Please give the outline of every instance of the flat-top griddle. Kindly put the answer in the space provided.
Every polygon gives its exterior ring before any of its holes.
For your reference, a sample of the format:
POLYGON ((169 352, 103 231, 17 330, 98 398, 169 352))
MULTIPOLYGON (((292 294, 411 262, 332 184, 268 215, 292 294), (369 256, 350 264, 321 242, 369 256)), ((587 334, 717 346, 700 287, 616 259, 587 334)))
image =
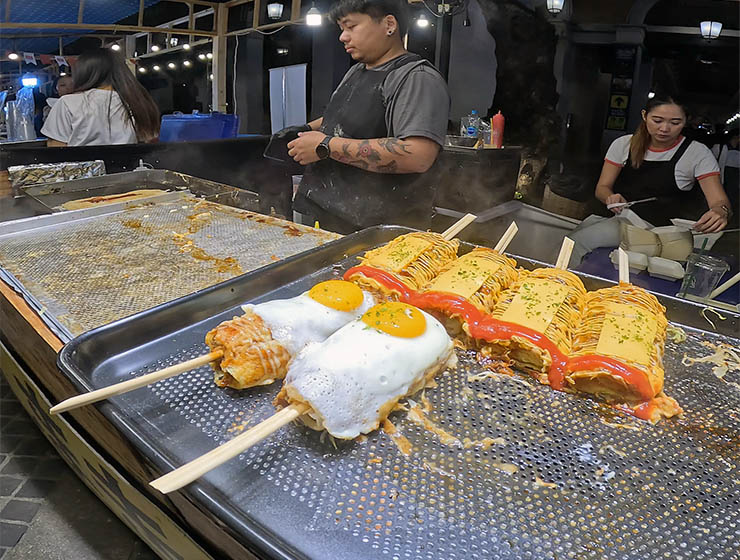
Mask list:
MULTIPOLYGON (((739 345, 736 315, 718 323, 719 335, 687 327, 688 341, 667 344, 665 390, 686 410, 680 417, 654 425, 616 412, 590 399, 554 391, 521 375, 509 376, 484 369, 470 354, 460 353, 460 367, 436 378, 438 384, 405 404, 425 408, 426 426, 412 421, 404 410, 393 413, 390 419, 407 442, 380 431, 347 443, 297 425, 289 426, 181 491, 228 526, 246 545, 268 558, 369 559, 657 559, 716 560, 737 558, 740 523, 738 455, 740 428, 740 374, 728 373, 723 380, 712 374, 712 364, 680 365, 684 354, 695 356, 710 353, 702 343, 739 345)), ((78 337, 61 351, 59 365, 82 390, 94 389, 204 354, 204 335, 219 322, 240 313, 239 303, 294 296, 322 280, 340 276, 362 252, 409 230, 381 226, 364 231, 78 337)), ((163 473, 200 455, 272 414, 277 385, 243 391, 218 389, 212 382, 212 371, 207 366, 99 404, 101 409, 163 473)), ((671 321, 700 324, 700 306, 661 296, 671 321)), ((606 281, 581 275, 588 289, 604 288, 606 281)), ((516 257, 521 266, 532 267, 538 263, 516 257)))

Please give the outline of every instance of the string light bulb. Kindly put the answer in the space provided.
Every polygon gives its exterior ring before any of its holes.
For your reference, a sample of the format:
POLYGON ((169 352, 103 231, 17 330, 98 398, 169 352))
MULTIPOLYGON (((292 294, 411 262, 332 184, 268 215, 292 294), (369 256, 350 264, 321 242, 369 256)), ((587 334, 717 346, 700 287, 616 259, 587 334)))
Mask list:
POLYGON ((209 53, 206 53, 206 57, 209 61, 210 60, 213 58, 213 54, 211 52, 207 52, 209 53))
POLYGON ((204 53, 200 53, 199 55, 198 53, 198 59, 201 60, 206 60, 206 55, 204 53))
POLYGON ((151 50, 152 52, 156 52, 160 50, 160 47, 158 45, 154 44, 155 45, 151 45, 151 50))
POLYGON ((139 67, 138 70, 139 73, 146 73, 147 71, 145 67, 139 67))
POLYGON ((155 71, 159 71, 161 69, 159 65, 154 65, 152 69, 155 71))
POLYGON ((322 25, 322 16, 320 11, 313 5, 309 10, 306 15, 306 24, 309 26, 318 26, 322 25))
POLYGON ((187 51, 191 49, 191 47, 189 43, 184 43, 182 46, 183 49, 187 51))
POLYGON ((174 62, 170 62, 166 65, 171 69, 175 69, 176 68, 176 64, 174 62))
POLYGON ((11 60, 17 60, 19 57, 18 53, 12 52, 10 54, 9 52, 8 58, 11 60))
POLYGON ((110 45, 110 48, 115 51, 120 51, 121 47, 118 43, 114 43, 110 45))
POLYGON ((188 67, 190 67, 192 63, 188 60, 184 60, 186 61, 183 61, 183 66, 188 67))
POLYGON ((421 28, 426 28, 428 27, 430 22, 429 21, 426 17, 425 14, 422 13, 419 17, 416 22, 417 26, 421 28))

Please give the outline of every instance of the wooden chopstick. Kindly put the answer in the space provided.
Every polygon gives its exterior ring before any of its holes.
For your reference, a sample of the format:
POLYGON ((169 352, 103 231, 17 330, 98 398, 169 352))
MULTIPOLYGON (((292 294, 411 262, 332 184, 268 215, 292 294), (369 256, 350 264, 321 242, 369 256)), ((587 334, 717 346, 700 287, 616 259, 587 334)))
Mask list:
POLYGON ((50 414, 57 414, 100 401, 116 395, 122 394, 167 378, 175 376, 219 359, 223 356, 223 352, 219 350, 139 377, 69 398, 54 406, 50 410, 50 414))
POLYGON ((306 404, 293 404, 279 411, 267 419, 251 428, 242 434, 199 457, 172 471, 151 482, 150 485, 164 493, 168 493, 180 489, 209 471, 241 453, 297 418, 311 408, 306 404))

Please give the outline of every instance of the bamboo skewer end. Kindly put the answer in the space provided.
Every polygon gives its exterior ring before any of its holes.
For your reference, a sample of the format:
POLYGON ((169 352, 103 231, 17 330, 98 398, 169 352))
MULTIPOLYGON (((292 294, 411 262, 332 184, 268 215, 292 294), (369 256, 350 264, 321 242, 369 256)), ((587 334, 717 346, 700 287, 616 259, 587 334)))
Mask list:
POLYGON ((122 394, 167 378, 172 377, 222 358, 223 352, 218 350, 190 360, 141 376, 103 388, 69 398, 50 408, 49 413, 54 415, 100 401, 110 397, 122 394))
POLYGON ((568 237, 565 237, 561 246, 560 252, 556 261, 555 268, 566 270, 568 267, 571 255, 575 244, 573 240, 568 237))
POLYGON ((618 248, 619 270, 619 283, 629 284, 630 280, 629 277, 629 259, 627 253, 621 248, 622 247, 618 248))
POLYGON ((451 240, 466 227, 478 217, 475 214, 468 213, 451 226, 441 234, 443 238, 447 240, 451 240))
POLYGON ((243 452, 308 411, 310 407, 306 404, 292 404, 276 413, 228 442, 189 462, 151 482, 151 486, 163 493, 168 493, 179 489, 194 481, 211 470, 243 452))
POLYGON ((502 254, 503 254, 508 246, 511 242, 518 231, 518 227, 515 222, 512 222, 494 248, 494 250, 502 254))

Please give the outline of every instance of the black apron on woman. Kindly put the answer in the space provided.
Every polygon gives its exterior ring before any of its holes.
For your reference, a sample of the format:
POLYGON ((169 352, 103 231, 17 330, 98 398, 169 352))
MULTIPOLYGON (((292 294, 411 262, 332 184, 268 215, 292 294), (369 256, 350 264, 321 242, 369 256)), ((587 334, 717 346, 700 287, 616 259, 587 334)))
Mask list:
MULTIPOLYGON (((397 224, 424 229, 430 226, 433 195, 433 174, 428 171, 422 174, 388 174, 371 172, 327 158, 307 167, 294 202, 294 209, 319 221, 321 227, 342 233, 346 233, 378 224, 397 224)), ((334 93, 324 114, 321 132, 333 136, 354 139, 367 139, 393 137, 393 131, 388 129, 385 119, 386 109, 383 93, 383 83, 390 72, 410 63, 409 71, 423 64, 429 64, 417 55, 408 53, 395 58, 382 70, 357 69, 334 93)))
POLYGON ((620 194, 629 202, 656 196, 656 201, 638 205, 632 208, 641 218, 656 226, 671 225, 670 218, 682 218, 696 220, 707 211, 706 202, 700 187, 696 184, 688 191, 680 190, 675 180, 675 169, 677 163, 689 147, 691 140, 686 138, 671 159, 666 161, 644 161, 638 169, 633 168, 628 157, 614 185, 614 192, 620 194))

